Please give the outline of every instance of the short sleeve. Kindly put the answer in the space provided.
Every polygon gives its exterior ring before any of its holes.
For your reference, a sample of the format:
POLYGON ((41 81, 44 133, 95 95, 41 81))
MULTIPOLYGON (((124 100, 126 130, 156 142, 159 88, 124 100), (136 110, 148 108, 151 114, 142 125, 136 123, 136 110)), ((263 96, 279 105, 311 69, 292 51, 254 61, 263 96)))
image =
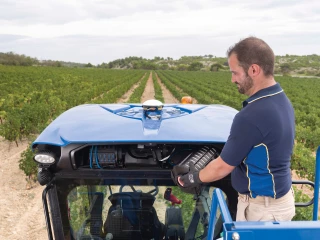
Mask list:
POLYGON ((228 164, 232 166, 238 166, 245 158, 249 153, 254 146, 259 144, 263 141, 263 137, 260 131, 256 125, 238 113, 235 117, 232 124, 230 134, 226 143, 220 155, 223 160, 228 164))

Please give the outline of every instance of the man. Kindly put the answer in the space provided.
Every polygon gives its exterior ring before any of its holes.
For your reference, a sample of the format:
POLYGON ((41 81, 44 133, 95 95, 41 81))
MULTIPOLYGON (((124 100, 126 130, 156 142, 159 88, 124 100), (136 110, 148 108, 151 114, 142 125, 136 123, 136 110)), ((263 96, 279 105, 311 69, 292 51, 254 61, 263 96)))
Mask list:
POLYGON ((291 178, 290 161, 293 149, 295 132, 294 111, 289 100, 280 86, 274 79, 273 73, 274 69, 274 54, 272 50, 263 40, 253 37, 249 37, 239 42, 227 51, 228 61, 232 77, 231 81, 236 84, 239 92, 250 97, 243 104, 243 108, 234 118, 228 139, 219 157, 212 161, 198 173, 192 165, 187 173, 178 174, 176 166, 172 171, 175 182, 183 188, 191 188, 196 187, 203 182, 210 182, 218 180, 231 173, 232 186, 239 192, 236 221, 290 221, 295 214, 294 197, 291 178))

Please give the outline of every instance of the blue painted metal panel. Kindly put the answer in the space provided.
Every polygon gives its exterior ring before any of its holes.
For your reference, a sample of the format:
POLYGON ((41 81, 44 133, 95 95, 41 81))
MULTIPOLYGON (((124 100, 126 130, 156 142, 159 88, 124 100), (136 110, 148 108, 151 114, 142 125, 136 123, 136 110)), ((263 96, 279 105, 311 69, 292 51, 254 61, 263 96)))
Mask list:
MULTIPOLYGON (((316 221, 318 220, 318 212, 319 200, 320 182, 320 145, 317 150, 316 156, 316 160, 315 179, 315 184, 314 191, 315 189, 314 196, 314 201, 313 216, 313 220, 316 221)), ((320 240, 320 235, 319 238, 320 240)))
POLYGON ((228 137, 233 119, 238 110, 222 105, 178 104, 165 104, 158 120, 152 116, 147 115, 143 112, 142 105, 136 104, 87 104, 72 108, 62 114, 51 123, 39 136, 33 144, 50 144, 60 146, 64 146, 73 143, 123 143, 128 142, 132 143, 139 142, 198 142, 196 143, 214 142, 225 143, 228 137))
POLYGON ((319 240, 320 236, 320 222, 310 221, 294 221, 290 222, 234 222, 233 226, 231 231, 226 232, 226 239, 232 239, 232 234, 235 232, 239 233, 240 239, 271 240, 285 239, 296 240, 319 240))

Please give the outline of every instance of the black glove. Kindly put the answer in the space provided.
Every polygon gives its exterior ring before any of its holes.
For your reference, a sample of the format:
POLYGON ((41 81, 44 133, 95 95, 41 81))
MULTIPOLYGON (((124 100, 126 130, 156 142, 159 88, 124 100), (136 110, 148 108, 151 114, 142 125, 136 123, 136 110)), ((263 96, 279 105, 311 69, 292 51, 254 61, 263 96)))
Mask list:
POLYGON ((180 177, 185 174, 189 172, 189 167, 186 165, 175 165, 172 170, 171 173, 172 180, 174 181, 176 185, 181 187, 181 186, 178 181, 178 177, 180 177))
POLYGON ((181 190, 187 193, 198 194, 200 191, 201 186, 199 185, 202 183, 199 177, 199 171, 197 171, 193 163, 191 161, 189 169, 186 165, 179 166, 181 165, 174 166, 174 167, 171 173, 173 180, 176 184, 178 186, 182 189, 181 190), (180 181, 184 185, 181 185, 178 181, 178 177, 180 177, 180 181))
POLYGON ((190 163, 189 171, 188 173, 181 176, 180 178, 180 182, 182 182, 184 188, 191 188, 199 186, 202 183, 199 177, 199 171, 197 171, 193 163, 190 163))

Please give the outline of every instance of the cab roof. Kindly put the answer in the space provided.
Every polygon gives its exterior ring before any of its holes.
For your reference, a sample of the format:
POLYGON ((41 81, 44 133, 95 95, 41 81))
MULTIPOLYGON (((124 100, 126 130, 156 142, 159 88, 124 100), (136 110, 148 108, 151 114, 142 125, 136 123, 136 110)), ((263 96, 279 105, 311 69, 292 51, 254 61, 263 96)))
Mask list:
POLYGON ((230 107, 222 105, 181 104, 164 104, 162 109, 150 110, 144 110, 141 104, 87 104, 74 107, 63 113, 52 122, 39 136, 32 145, 47 144, 59 146, 65 146, 72 143, 110 143, 114 144, 119 143, 150 143, 154 142, 161 143, 174 143, 178 142, 183 143, 189 142, 196 143, 225 143, 229 135, 232 122, 235 115, 238 111, 230 107))

